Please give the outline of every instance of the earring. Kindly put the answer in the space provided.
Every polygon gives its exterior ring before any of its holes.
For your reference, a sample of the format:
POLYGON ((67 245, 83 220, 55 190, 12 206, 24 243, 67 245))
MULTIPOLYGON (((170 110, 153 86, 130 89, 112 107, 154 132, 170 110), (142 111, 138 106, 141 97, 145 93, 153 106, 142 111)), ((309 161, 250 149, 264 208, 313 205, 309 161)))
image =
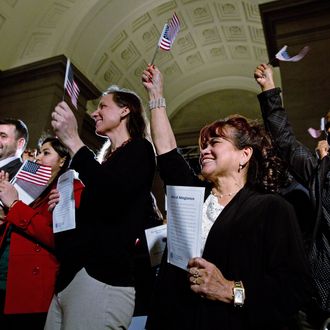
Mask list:
POLYGON ((238 171, 240 174, 240 172, 243 168, 243 166, 240 162, 238 171))

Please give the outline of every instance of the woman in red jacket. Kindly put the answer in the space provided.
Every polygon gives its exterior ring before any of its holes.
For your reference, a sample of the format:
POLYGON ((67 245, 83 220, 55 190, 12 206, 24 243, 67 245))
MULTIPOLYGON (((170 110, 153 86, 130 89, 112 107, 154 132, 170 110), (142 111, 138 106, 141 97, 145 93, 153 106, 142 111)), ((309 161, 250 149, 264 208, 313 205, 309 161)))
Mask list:
MULTIPOLYGON (((37 163, 50 166, 52 170, 52 175, 49 185, 39 198, 29 205, 19 200, 17 191, 13 185, 9 183, 4 172, 0 173, 0 199, 8 211, 4 223, 0 225, 0 318, 1 330, 25 328, 29 326, 34 329, 43 329, 46 315, 54 292, 55 282, 59 264, 54 254, 54 237, 52 223, 52 215, 48 208, 49 196, 51 189, 55 188, 58 177, 67 169, 70 158, 66 149, 57 138, 49 137, 42 142, 40 152, 36 158, 37 163)), ((74 187, 76 204, 80 202, 80 194, 83 188, 81 182, 77 180, 74 187)))

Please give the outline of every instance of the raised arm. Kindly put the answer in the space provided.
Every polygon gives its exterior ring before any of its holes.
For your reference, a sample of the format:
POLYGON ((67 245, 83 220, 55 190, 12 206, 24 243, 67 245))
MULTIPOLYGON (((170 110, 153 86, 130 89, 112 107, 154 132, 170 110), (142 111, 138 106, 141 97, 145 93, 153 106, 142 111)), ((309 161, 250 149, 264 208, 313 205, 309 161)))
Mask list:
POLYGON ((290 170, 300 182, 307 188, 312 174, 318 163, 316 156, 305 146, 297 140, 294 134, 293 129, 289 121, 287 113, 283 107, 281 95, 281 89, 275 86, 273 79, 273 75, 272 68, 265 64, 261 64, 255 69, 254 76, 262 91, 258 96, 258 98, 265 126, 267 130, 271 135, 282 156, 290 165, 290 170))
POLYGON ((158 155, 166 153, 176 148, 177 146, 174 134, 166 112, 165 100, 163 96, 163 77, 161 73, 158 68, 153 65, 149 65, 147 69, 143 72, 142 77, 142 82, 144 86, 148 92, 149 98, 149 106, 151 113, 150 119, 151 123, 151 133, 154 144, 158 155))

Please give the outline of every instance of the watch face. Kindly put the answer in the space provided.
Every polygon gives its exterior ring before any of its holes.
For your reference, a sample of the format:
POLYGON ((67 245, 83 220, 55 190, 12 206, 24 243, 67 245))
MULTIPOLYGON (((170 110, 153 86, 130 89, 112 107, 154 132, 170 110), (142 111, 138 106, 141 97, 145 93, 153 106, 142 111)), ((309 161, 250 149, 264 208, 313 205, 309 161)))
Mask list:
POLYGON ((236 288, 235 287, 234 294, 234 303, 239 305, 243 305, 244 301, 244 289, 236 288))

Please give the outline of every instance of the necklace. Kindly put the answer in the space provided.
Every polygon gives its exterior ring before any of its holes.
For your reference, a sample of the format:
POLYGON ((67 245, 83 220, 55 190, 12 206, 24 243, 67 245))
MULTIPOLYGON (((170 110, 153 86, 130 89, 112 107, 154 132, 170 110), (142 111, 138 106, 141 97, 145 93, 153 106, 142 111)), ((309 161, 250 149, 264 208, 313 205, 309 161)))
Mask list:
POLYGON ((133 139, 131 138, 129 138, 129 139, 123 142, 120 146, 116 148, 112 151, 110 146, 107 152, 106 153, 106 154, 102 163, 103 163, 113 156, 114 152, 115 153, 123 147, 133 139))
POLYGON ((113 150, 111 150, 111 145, 110 148, 110 155, 112 154, 119 149, 123 147, 129 142, 133 139, 132 138, 128 138, 130 139, 125 140, 121 145, 117 147, 113 150))
POLYGON ((220 199, 226 196, 232 196, 238 193, 241 188, 240 186, 239 189, 237 191, 224 194, 218 194, 213 192, 213 190, 211 190, 212 195, 219 198, 220 199))

